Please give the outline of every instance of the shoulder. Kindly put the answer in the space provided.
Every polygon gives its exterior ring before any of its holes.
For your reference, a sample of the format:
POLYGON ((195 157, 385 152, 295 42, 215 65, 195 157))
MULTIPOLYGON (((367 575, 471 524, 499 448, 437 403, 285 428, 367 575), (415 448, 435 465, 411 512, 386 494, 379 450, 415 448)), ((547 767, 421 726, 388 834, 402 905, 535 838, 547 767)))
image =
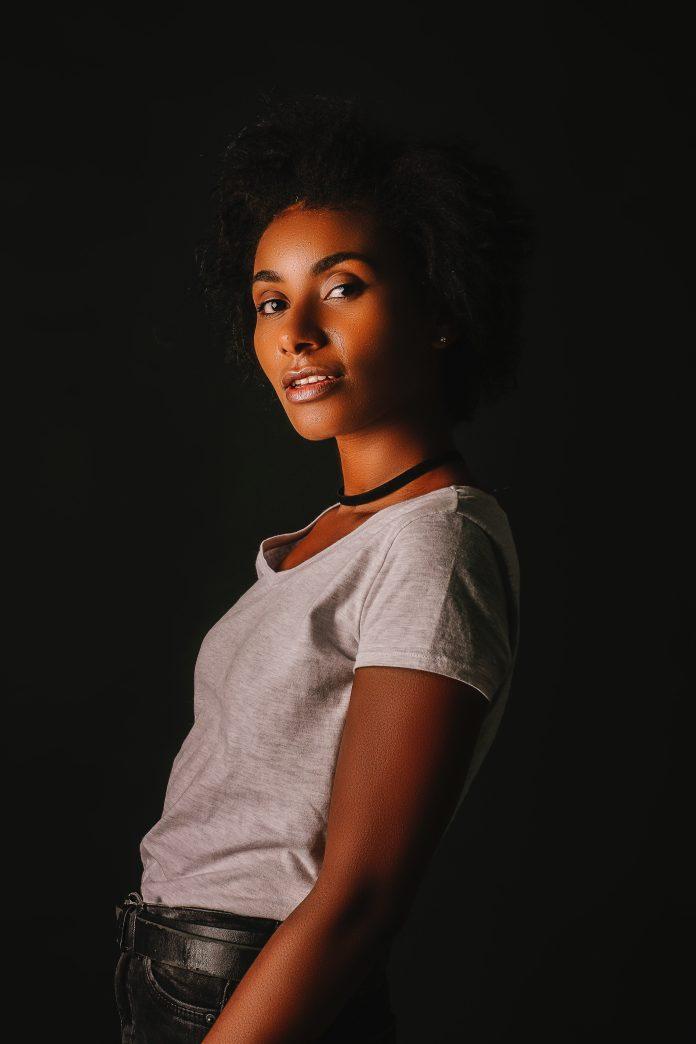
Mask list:
POLYGON ((484 518, 480 520, 461 510, 458 501, 448 505, 418 510, 407 514, 392 525, 384 543, 385 554, 383 564, 387 565, 397 559, 411 560, 425 567, 429 565, 434 568, 437 563, 452 565, 455 559, 459 562, 469 561, 473 562, 480 559, 495 560, 496 556, 494 530, 501 526, 486 526, 484 518))
POLYGON ((430 607, 442 613, 450 604, 456 612, 463 609, 504 617, 515 616, 519 584, 517 556, 506 514, 492 497, 477 496, 422 508, 399 519, 382 545, 382 554, 373 572, 363 607, 363 613, 375 604, 394 612, 399 605, 403 612, 418 613, 430 607))

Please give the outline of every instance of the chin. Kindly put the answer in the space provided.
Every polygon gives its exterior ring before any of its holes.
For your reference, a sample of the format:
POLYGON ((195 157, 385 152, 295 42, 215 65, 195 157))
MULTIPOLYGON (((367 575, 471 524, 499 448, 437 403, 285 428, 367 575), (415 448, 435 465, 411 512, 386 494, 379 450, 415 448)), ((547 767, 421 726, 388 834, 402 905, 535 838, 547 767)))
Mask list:
POLYGON ((334 438, 342 433, 339 429, 324 425, 318 424, 311 426, 303 426, 293 425, 296 432, 304 439, 308 441, 323 441, 327 439, 334 438))
POLYGON ((334 411, 321 411, 307 404, 298 407, 294 412, 286 411, 290 422, 297 433, 303 438, 309 441, 321 441, 338 436, 344 433, 347 426, 344 419, 334 414, 334 411))

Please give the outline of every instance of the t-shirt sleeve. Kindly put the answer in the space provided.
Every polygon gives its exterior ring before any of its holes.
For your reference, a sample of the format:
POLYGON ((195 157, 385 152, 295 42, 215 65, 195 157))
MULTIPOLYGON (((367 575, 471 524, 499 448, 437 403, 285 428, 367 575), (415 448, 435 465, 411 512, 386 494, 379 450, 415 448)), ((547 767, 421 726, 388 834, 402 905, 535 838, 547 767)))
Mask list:
POLYGON ((507 583, 490 536, 467 516, 435 513, 410 520, 398 531, 367 594, 361 613, 358 648, 354 668, 371 665, 407 667, 434 672, 462 681, 478 689, 491 704, 511 669, 510 625, 507 583))

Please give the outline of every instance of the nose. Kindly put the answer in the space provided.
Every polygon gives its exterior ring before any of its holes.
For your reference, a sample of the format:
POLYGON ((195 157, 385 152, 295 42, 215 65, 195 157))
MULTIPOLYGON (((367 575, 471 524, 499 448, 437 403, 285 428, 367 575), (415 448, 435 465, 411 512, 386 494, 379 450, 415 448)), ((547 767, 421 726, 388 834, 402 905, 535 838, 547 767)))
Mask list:
POLYGON ((328 339, 326 333, 319 324, 310 309, 301 309, 297 306, 288 310, 282 321, 278 335, 278 346, 283 354, 301 354, 306 351, 310 351, 320 347, 326 343, 328 339))

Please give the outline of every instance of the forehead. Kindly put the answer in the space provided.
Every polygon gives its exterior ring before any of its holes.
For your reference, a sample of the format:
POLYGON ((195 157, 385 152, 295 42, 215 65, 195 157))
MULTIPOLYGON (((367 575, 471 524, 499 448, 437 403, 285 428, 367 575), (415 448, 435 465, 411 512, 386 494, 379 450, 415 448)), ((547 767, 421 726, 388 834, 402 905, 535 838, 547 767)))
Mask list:
POLYGON ((285 267, 308 267, 315 261, 338 251, 354 251, 372 256, 385 265, 396 261, 398 252, 392 238, 380 226, 374 215, 368 209, 307 209, 295 203, 271 221, 262 234, 257 245, 254 262, 254 270, 262 268, 281 269, 285 267))

